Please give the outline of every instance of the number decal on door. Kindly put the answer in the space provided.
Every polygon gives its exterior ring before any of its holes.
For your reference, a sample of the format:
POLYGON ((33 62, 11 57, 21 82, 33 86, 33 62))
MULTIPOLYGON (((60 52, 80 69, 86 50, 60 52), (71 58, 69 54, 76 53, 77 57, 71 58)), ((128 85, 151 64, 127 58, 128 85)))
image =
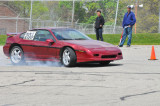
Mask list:
POLYGON ((33 40, 35 35, 37 31, 27 31, 25 34, 23 39, 28 40, 33 40))

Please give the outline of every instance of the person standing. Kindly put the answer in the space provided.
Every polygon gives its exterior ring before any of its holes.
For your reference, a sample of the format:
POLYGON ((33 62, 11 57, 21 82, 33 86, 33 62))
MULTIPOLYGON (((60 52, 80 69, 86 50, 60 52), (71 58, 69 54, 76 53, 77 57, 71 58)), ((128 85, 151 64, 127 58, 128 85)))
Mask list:
POLYGON ((123 47, 124 44, 127 36, 128 34, 128 38, 127 47, 130 47, 131 46, 132 34, 132 28, 136 22, 135 14, 131 11, 131 6, 127 6, 127 12, 128 10, 127 14, 126 12, 124 16, 122 25, 124 29, 123 32, 123 34, 121 42, 119 46, 119 47, 123 47))
POLYGON ((103 26, 105 22, 103 16, 101 14, 101 10, 97 10, 97 16, 95 24, 96 37, 98 41, 100 38, 102 42, 103 40, 103 35, 102 34, 103 30, 103 26))

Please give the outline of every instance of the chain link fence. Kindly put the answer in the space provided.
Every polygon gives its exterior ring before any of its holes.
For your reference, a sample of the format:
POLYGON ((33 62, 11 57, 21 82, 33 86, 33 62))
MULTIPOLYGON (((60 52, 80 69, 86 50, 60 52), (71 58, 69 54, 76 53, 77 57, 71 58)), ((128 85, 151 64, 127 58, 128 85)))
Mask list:
MULTIPOLYGON (((33 21, 32 22, 33 28, 41 28, 56 27, 60 27, 73 28, 78 30, 86 34, 95 34, 95 31, 94 24, 79 23, 75 23, 69 22, 60 21, 56 22, 58 21, 46 20, 35 20, 33 21)), ((112 25, 104 25, 103 28, 103 33, 106 34, 112 34, 113 32, 113 30, 114 26, 112 25)), ((116 33, 121 33, 123 29, 121 26, 116 26, 116 33)))
POLYGON ((96 11, 97 9, 101 9, 105 20, 105 24, 103 28, 105 34, 122 33, 123 29, 122 26, 123 17, 125 13, 126 11, 127 13, 127 5, 133 5, 133 9, 132 10, 135 14, 137 19, 137 23, 136 24, 133 28, 133 32, 136 33, 158 33, 160 30, 159 18, 160 12, 159 14, 160 9, 159 0, 153 0, 155 1, 149 0, 150 1, 144 0, 118 0, 104 0, 73 0, 67 1, 69 0, 61 1, 63 0, 49 1, 43 1, 45 0, 35 1, 30 2, 32 1, 0 1, 0 20, 1 26, 0 24, 0 29, 5 29, 5 32, 4 30, 0 30, 0 35, 3 31, 3 34, 7 32, 22 32, 32 28, 36 28, 59 27, 63 27, 74 28, 84 33, 89 34, 95 34, 94 27, 94 23, 97 16, 96 15, 96 11), (116 19, 116 12, 118 13, 116 19), (118 3, 118 10, 117 7, 117 1, 118 3), (115 27, 115 32, 114 29, 114 25, 115 27))

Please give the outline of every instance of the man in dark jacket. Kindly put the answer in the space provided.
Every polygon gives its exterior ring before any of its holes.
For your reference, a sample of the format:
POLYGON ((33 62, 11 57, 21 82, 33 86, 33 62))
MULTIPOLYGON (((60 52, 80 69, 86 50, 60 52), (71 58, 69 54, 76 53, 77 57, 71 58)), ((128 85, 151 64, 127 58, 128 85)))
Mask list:
POLYGON ((122 25, 124 29, 122 39, 120 44, 119 47, 123 47, 123 45, 126 39, 126 38, 128 34, 128 38, 127 47, 130 47, 131 46, 132 34, 132 28, 136 22, 135 14, 131 11, 131 6, 128 6, 127 8, 128 12, 126 13, 125 13, 122 25))
POLYGON ((101 10, 97 10, 97 15, 98 17, 96 19, 95 26, 96 36, 97 40, 101 39, 101 41, 103 41, 103 37, 102 34, 103 30, 103 26, 105 22, 103 16, 101 14, 101 10))

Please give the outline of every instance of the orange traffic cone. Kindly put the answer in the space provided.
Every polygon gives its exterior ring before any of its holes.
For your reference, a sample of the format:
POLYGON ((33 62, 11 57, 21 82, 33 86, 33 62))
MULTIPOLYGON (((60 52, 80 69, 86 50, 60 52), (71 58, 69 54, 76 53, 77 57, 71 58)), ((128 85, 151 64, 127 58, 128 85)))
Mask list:
POLYGON ((156 58, 154 46, 152 46, 151 56, 149 60, 158 60, 156 58))

